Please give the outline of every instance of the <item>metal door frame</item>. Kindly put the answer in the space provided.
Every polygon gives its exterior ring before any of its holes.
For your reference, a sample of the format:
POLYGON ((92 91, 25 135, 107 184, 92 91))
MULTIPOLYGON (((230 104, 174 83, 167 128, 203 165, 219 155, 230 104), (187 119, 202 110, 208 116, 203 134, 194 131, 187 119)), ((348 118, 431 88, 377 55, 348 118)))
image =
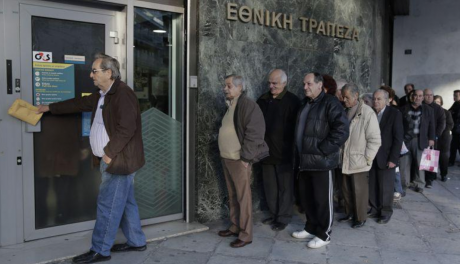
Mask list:
MULTIPOLYGON (((21 45, 20 49, 21 53, 20 61, 21 65, 21 85, 23 89, 21 92, 21 98, 29 102, 33 102, 32 81, 32 51, 31 20, 32 16, 37 16, 58 19, 101 24, 106 24, 105 52, 108 54, 115 54, 115 48, 113 44, 113 40, 109 37, 109 31, 116 28, 115 21, 115 15, 113 11, 99 10, 91 8, 84 8, 80 7, 76 10, 64 8, 47 3, 47 5, 20 4, 20 41, 21 45)), ((35 230, 35 205, 34 182, 34 162, 33 139, 33 131, 38 129, 24 123, 22 123, 23 171, 24 223, 24 240, 27 241, 47 237, 88 230, 93 229, 95 220, 35 230)))
MULTIPOLYGON (((185 43, 185 22, 185 9, 180 7, 164 5, 160 4, 141 1, 134 1, 133 6, 128 6, 127 19, 127 32, 133 34, 128 34, 127 39, 127 78, 129 87, 134 87, 134 83, 133 79, 134 75, 134 50, 133 46, 134 40, 134 8, 143 8, 179 14, 181 15, 181 26, 182 34, 180 34, 180 39, 176 41, 182 44, 182 58, 181 62, 182 68, 182 86, 177 88, 182 90, 182 112, 185 113, 187 105, 186 100, 186 92, 185 88, 187 84, 185 78, 186 71, 185 60, 185 52, 186 48, 185 43)), ((185 161, 187 153, 186 144, 189 140, 185 140, 188 134, 188 127, 186 124, 187 118, 185 114, 182 114, 183 120, 182 129, 183 127, 182 136, 182 161, 183 166, 182 173, 182 209, 181 213, 141 220, 142 226, 164 222, 168 221, 184 219, 188 206, 184 206, 185 196, 185 192, 188 186, 188 181, 186 180, 187 174, 186 170, 187 166, 185 161)))

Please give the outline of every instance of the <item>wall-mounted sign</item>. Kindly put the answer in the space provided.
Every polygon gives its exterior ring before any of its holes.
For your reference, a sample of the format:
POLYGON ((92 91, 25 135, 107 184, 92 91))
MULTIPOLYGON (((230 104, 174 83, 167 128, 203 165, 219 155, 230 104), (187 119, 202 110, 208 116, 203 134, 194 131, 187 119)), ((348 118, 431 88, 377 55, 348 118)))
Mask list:
POLYGON ((51 52, 33 51, 33 61, 36 62, 47 62, 51 63, 52 61, 52 52, 51 52))
MULTIPOLYGON (((227 3, 227 20, 240 21, 244 23, 248 23, 252 22, 254 24, 282 29, 287 29, 292 30, 294 22, 293 15, 274 12, 267 10, 260 10, 251 8, 247 6, 239 6, 234 3, 227 3)), ((301 16, 298 19, 301 24, 301 31, 332 37, 358 41, 359 39, 359 32, 356 28, 327 21, 320 21, 310 18, 301 16)))
POLYGON ((64 61, 65 63, 76 64, 85 64, 85 56, 71 55, 64 55, 64 61))
MULTIPOLYGON (((82 112, 82 137, 89 136, 90 136, 91 124, 91 119, 92 113, 90 112, 82 112)), ((82 97, 91 95, 91 93, 82 93, 82 97)))
POLYGON ((50 63, 33 62, 33 71, 34 105, 38 105, 42 104, 47 105, 51 103, 57 102, 73 98, 75 97, 75 83, 74 64, 50 63))

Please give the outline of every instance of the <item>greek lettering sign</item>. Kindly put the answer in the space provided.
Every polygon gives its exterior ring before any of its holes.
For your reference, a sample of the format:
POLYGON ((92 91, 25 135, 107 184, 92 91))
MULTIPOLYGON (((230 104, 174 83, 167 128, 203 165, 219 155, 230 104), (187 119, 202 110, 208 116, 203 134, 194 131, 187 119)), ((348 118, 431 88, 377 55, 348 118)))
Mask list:
POLYGON ((75 85, 74 66, 73 64, 51 63, 33 62, 33 73, 34 101, 34 105, 38 105, 42 104, 47 105, 51 103, 57 102, 73 98, 75 97, 75 85))
MULTIPOLYGON (((227 3, 227 20, 238 21, 238 20, 244 23, 250 23, 257 24, 262 26, 292 30, 294 21, 293 15, 274 12, 267 10, 260 10, 251 8, 247 6, 238 6, 238 4, 232 3, 227 3)), ((325 36, 358 41, 359 39, 359 31, 354 27, 326 21, 319 21, 315 19, 301 16, 298 19, 301 24, 301 32, 307 32, 325 36)))

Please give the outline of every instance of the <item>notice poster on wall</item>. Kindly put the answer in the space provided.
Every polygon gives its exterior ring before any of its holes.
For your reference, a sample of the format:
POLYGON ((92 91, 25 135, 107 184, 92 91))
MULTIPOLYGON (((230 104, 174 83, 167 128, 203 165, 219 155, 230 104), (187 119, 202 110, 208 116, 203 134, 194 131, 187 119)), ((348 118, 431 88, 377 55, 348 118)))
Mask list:
POLYGON ((65 100, 70 99, 75 97, 75 73, 73 64, 53 63, 49 63, 33 62, 33 74, 34 100, 34 105, 48 104, 65 100))
MULTIPOLYGON (((90 136, 91 124, 91 117, 92 113, 90 112, 82 112, 82 137, 90 136)), ((91 93, 82 93, 82 97, 91 95, 91 93)))

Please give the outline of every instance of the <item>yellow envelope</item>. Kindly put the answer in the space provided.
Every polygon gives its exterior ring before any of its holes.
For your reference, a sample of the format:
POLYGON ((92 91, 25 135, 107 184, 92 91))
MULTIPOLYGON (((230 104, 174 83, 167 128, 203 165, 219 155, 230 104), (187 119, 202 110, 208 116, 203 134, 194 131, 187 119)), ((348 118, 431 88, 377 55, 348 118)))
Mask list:
POLYGON ((43 115, 43 113, 38 114, 36 113, 38 109, 38 108, 21 99, 16 99, 12 106, 8 109, 8 114, 23 121, 35 126, 43 115))

